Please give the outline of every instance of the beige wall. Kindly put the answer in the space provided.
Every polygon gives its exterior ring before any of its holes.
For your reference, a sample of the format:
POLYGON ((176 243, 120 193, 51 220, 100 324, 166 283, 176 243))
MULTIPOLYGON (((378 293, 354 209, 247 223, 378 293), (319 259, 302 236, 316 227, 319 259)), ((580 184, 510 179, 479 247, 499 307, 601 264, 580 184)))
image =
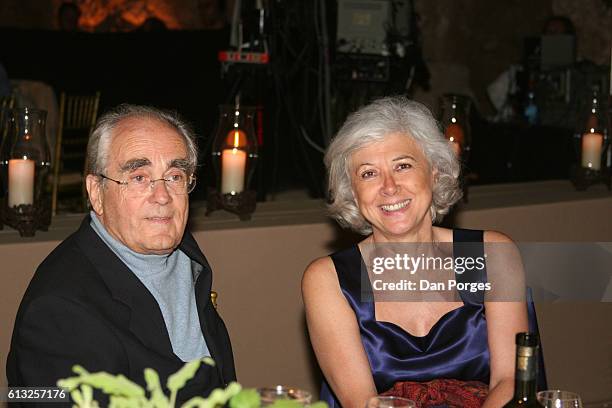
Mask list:
MULTIPOLYGON (((306 334, 299 288, 302 271, 309 261, 346 245, 350 238, 341 234, 335 226, 327 222, 306 223, 312 219, 294 214, 302 222, 249 228, 221 228, 213 222, 203 225, 205 229, 194 233, 215 271, 213 286, 219 293, 219 307, 229 329, 233 344, 239 379, 243 384, 250 386, 282 383, 302 387, 317 392, 320 377, 306 334)), ((550 386, 573 390, 581 393, 587 402, 612 400, 612 303, 592 303, 588 304, 541 304, 537 305, 550 386)), ((507 232, 517 241, 612 241, 612 195, 604 193, 597 198, 584 199, 579 195, 569 194, 574 198, 558 202, 492 208, 488 203, 492 197, 503 197, 503 193, 489 190, 485 195, 472 194, 472 203, 457 214, 455 221, 459 227, 498 229, 507 232)), ((60 241, 0 245, 0 364, 4 367, 17 305, 36 266, 60 241)), ((240 226, 258 225, 256 219, 253 224, 234 223, 229 225, 240 226)), ((0 388, 6 384, 3 374, 0 378, 0 388)), ((520 194, 535 195, 525 190, 520 194)))

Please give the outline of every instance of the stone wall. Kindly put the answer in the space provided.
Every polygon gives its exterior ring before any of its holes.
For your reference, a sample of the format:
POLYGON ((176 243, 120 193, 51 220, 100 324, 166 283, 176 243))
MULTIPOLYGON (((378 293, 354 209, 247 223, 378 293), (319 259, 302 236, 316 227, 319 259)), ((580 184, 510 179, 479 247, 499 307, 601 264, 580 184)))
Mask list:
POLYGON ((462 92, 470 92, 476 96, 481 111, 486 114, 492 110, 486 94, 486 86, 510 65, 519 61, 521 57, 524 37, 539 35, 547 18, 552 15, 564 15, 572 20, 576 28, 578 58, 590 60, 598 64, 610 64, 610 49, 612 45, 612 2, 608 0, 512 0, 505 1, 473 0, 455 1, 451 0, 415 0, 415 6, 420 15, 425 58, 439 76, 432 79, 433 92, 438 87, 447 92, 452 85, 462 92), (449 75, 461 78, 456 74, 466 67, 469 74, 469 85, 439 77, 445 72, 438 67, 450 64, 449 75))
MULTIPOLYGON (((71 2, 78 5, 82 13, 79 22, 80 27, 85 31, 125 31, 138 27, 148 18, 155 18, 161 20, 169 29, 187 29, 218 28, 224 17, 218 6, 218 0, 74 0, 71 2)), ((3 0, 0 4, 0 27, 34 28, 39 29, 58 29, 57 10, 65 0, 3 0)))
POLYGON ((552 7, 555 14, 570 16, 576 27, 577 43, 577 49, 578 57, 590 60, 598 64, 610 65, 610 55, 612 44, 612 1, 608 0, 552 0, 552 7))
MULTIPOLYGON (((511 64, 520 61, 524 37, 539 35, 546 19, 553 14, 566 15, 574 21, 578 39, 578 57, 609 65, 612 40, 612 0, 509 0, 503 1, 477 0, 415 0, 415 6, 420 16, 425 58, 428 64, 433 66, 436 76, 432 82, 434 89, 455 87, 460 91, 468 91, 475 96, 481 111, 486 114, 492 111, 486 95, 486 86, 511 64), (446 65, 452 66, 447 73, 444 69, 446 65)), ((218 28, 224 18, 223 11, 219 9, 217 0, 74 0, 82 10, 80 25, 85 31, 122 31, 137 27, 150 17, 160 18, 170 29, 189 29, 218 28)), ((53 29, 57 27, 57 9, 63 0, 2 0, 0 4, 0 27, 11 27, 53 29)), ((229 5, 234 0, 226 0, 229 5)))
MULTIPOLYGON (((476 97, 480 111, 486 114, 492 110, 486 94, 486 86, 510 65, 520 61, 525 37, 539 34, 546 18, 552 13, 551 0, 519 0, 509 1, 467 0, 458 1, 452 0, 416 0, 416 8, 421 17, 421 28, 423 36, 424 57, 432 70, 432 93, 455 92, 469 93, 476 97), (462 83, 466 78, 460 78, 454 73, 464 72, 467 67, 468 84, 462 83), (456 81, 449 81, 446 75, 454 76, 456 81), (449 65, 447 72, 445 65, 449 65)), ((428 105, 436 102, 434 96, 422 95, 420 99, 428 105)))

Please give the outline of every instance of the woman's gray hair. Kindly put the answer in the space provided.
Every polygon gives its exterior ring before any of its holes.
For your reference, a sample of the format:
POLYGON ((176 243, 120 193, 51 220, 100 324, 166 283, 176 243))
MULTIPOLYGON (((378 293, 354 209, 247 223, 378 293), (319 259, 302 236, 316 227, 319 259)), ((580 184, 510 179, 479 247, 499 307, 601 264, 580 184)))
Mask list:
POLYGON ((365 235, 372 233, 372 227, 359 211, 353 192, 349 167, 352 154, 358 150, 373 143, 382 141, 389 135, 399 133, 411 138, 419 145, 428 161, 431 168, 437 171, 434 183, 432 202, 430 209, 432 222, 440 221, 449 210, 462 196, 458 178, 460 174, 460 165, 449 143, 441 132, 439 125, 430 112, 424 105, 400 96, 379 99, 351 114, 345 122, 329 146, 325 155, 325 163, 328 173, 329 203, 328 208, 329 214, 343 226, 365 235))
POLYGON ((184 140, 188 156, 189 172, 194 172, 197 166, 198 152, 195 136, 189 125, 184 121, 180 117, 176 112, 165 111, 154 107, 137 105, 122 104, 105 113, 99 118, 93 131, 89 139, 87 149, 87 162, 86 175, 90 174, 97 175, 106 173, 109 150, 113 134, 116 129, 124 120, 134 118, 155 120, 163 124, 176 131, 184 140))

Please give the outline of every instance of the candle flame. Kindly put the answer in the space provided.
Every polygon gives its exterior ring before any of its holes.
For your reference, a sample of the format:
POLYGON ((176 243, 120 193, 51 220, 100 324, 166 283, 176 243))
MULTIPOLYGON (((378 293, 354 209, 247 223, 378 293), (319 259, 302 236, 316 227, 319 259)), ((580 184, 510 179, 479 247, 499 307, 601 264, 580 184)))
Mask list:
POLYGON ((228 133, 226 139, 226 143, 228 147, 233 148, 237 148, 246 147, 248 143, 247 144, 247 140, 246 133, 242 130, 237 128, 235 129, 231 129, 228 133))

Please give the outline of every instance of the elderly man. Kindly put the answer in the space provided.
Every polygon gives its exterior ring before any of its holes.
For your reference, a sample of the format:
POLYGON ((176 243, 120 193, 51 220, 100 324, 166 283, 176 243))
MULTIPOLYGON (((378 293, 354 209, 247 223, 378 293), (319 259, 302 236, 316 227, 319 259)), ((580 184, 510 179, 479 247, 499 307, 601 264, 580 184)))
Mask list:
POLYGON ((25 294, 17 315, 7 367, 8 386, 52 386, 60 378, 70 376, 73 364, 80 364, 88 370, 123 374, 144 385, 143 368, 155 368, 163 380, 186 362, 209 355, 216 361, 216 367, 202 366, 194 379, 190 381, 179 396, 181 401, 194 395, 207 395, 213 388, 222 386, 236 378, 229 338, 224 324, 211 303, 211 269, 192 235, 185 231, 188 214, 188 195, 195 186, 194 172, 197 162, 197 149, 188 127, 173 115, 148 107, 123 105, 101 117, 89 141, 86 185, 92 210, 77 231, 58 246, 39 267, 25 294))

